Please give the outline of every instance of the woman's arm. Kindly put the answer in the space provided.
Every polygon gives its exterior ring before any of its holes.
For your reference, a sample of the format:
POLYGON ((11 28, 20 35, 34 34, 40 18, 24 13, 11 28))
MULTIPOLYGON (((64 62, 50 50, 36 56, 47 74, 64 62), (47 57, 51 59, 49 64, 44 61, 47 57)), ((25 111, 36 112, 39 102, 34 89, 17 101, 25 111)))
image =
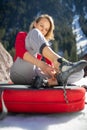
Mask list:
POLYGON ((49 46, 45 46, 42 51, 43 52, 41 52, 43 56, 50 60, 53 64, 56 71, 59 72, 60 72, 59 65, 60 67, 60 63, 56 60, 59 60, 57 59, 61 57, 55 53, 49 46))
POLYGON ((23 57, 24 60, 32 64, 37 66, 37 67, 41 69, 42 72, 52 77, 53 78, 54 78, 55 70, 54 68, 43 61, 40 60, 35 57, 29 53, 27 52, 26 51, 23 57))

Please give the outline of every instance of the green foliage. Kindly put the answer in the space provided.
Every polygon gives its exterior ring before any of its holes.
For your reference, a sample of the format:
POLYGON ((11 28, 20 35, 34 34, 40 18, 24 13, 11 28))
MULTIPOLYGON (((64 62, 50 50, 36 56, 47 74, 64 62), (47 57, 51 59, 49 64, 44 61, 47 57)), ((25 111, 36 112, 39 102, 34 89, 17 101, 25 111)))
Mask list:
MULTIPOLYGON (((85 4, 87 5, 87 4, 86 0, 85 2, 80 0, 79 1, 77 0, 55 0, 33 0, 1 0, 0 3, 0 40, 4 45, 6 49, 10 52, 13 57, 14 55, 14 45, 15 39, 17 32, 22 31, 27 31, 29 30, 29 26, 31 22, 37 15, 45 13, 51 15, 53 18, 55 22, 55 41, 54 41, 52 46, 55 52, 58 53, 59 50, 61 50, 64 52, 64 56, 69 59, 75 60, 78 59, 74 57, 76 57, 76 53, 74 53, 73 44, 74 42, 75 44, 75 39, 72 33, 71 27, 72 23, 73 14, 72 11, 72 7, 73 3, 75 3, 77 8, 77 12, 80 12, 81 9, 81 13, 83 12, 82 9, 85 4), (80 1, 82 4, 83 5, 80 5, 80 1)), ((86 25, 87 27, 87 21, 84 21, 85 24, 82 25, 83 31, 84 29, 85 34, 87 34, 87 30, 86 25)), ((82 21, 83 24, 83 18, 81 21, 82 21)))
POLYGON ((4 31, 6 31, 5 28, 0 28, 0 42, 2 38, 3 39, 5 35, 6 32, 4 31))
POLYGON ((12 57, 14 57, 15 51, 14 47, 12 48, 11 49, 9 52, 10 53, 12 57))
POLYGON ((69 60, 69 56, 67 50, 65 50, 64 53, 64 58, 69 60))
POLYGON ((57 54, 58 52, 58 42, 55 40, 52 45, 53 51, 54 49, 57 54))
POLYGON ((73 61, 77 61, 78 59, 78 57, 76 53, 76 45, 73 43, 70 54, 70 59, 73 61))

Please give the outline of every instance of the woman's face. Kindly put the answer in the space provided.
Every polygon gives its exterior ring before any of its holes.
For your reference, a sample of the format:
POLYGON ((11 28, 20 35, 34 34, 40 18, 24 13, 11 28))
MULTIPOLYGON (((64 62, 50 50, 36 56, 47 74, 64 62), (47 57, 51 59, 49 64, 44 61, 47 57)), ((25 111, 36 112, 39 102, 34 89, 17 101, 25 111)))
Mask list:
POLYGON ((34 25, 34 27, 38 29, 45 37, 48 32, 50 28, 50 22, 47 20, 49 19, 43 18, 38 22, 35 22, 34 25))

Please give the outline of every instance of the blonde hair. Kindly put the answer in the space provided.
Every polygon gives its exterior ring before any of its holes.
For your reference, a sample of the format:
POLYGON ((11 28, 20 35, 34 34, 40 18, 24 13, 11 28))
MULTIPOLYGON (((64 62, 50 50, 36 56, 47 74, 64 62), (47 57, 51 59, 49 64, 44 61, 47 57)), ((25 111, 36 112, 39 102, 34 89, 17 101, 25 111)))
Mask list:
POLYGON ((42 14, 44 15, 41 15, 34 20, 31 24, 30 26, 30 30, 36 27, 34 27, 34 22, 38 22, 37 23, 43 18, 45 18, 49 21, 50 25, 50 28, 45 37, 48 41, 50 40, 54 40, 54 27, 55 29, 53 18, 50 16, 46 14, 42 14))

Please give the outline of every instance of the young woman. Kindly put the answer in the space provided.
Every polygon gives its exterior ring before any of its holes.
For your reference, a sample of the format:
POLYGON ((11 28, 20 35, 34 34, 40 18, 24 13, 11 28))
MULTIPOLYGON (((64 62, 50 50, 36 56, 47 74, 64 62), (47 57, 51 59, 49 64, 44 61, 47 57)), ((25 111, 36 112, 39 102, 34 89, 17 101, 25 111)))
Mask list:
MULTIPOLYGON (((22 32, 18 33, 17 38, 16 36, 15 49, 16 53, 15 56, 15 60, 11 68, 10 76, 12 80, 15 84, 30 84, 32 81, 33 77, 38 76, 36 75, 41 76, 46 79, 48 80, 48 84, 50 85, 54 85, 58 83, 58 82, 55 77, 56 72, 57 74, 60 73, 60 68, 59 70, 61 63, 57 61, 60 60, 61 57, 58 55, 50 48, 49 41, 54 39, 54 32, 53 34, 54 28, 54 22, 51 16, 50 16, 46 14, 43 15, 42 15, 37 18, 31 23, 29 32, 28 33, 22 32), (42 58, 45 57, 47 61, 47 63, 40 59, 42 58), (51 64, 48 64, 49 60, 51 64), (38 58, 39 56, 39 60, 38 58)), ((62 60, 63 63, 62 66, 62 71, 69 71, 67 70, 71 68, 72 70, 75 68, 76 68, 73 72, 79 71, 79 72, 75 73, 75 76, 70 73, 68 74, 71 75, 71 80, 70 77, 68 82, 71 83, 73 82, 72 79, 77 80, 83 77, 84 73, 83 75, 82 67, 83 68, 77 61, 77 65, 76 67, 76 63, 71 63, 66 60, 63 57, 62 60), (74 66, 75 64, 75 67, 74 66), (79 67, 79 70, 78 69, 79 67)), ((87 63, 82 63, 85 64, 87 63)))

